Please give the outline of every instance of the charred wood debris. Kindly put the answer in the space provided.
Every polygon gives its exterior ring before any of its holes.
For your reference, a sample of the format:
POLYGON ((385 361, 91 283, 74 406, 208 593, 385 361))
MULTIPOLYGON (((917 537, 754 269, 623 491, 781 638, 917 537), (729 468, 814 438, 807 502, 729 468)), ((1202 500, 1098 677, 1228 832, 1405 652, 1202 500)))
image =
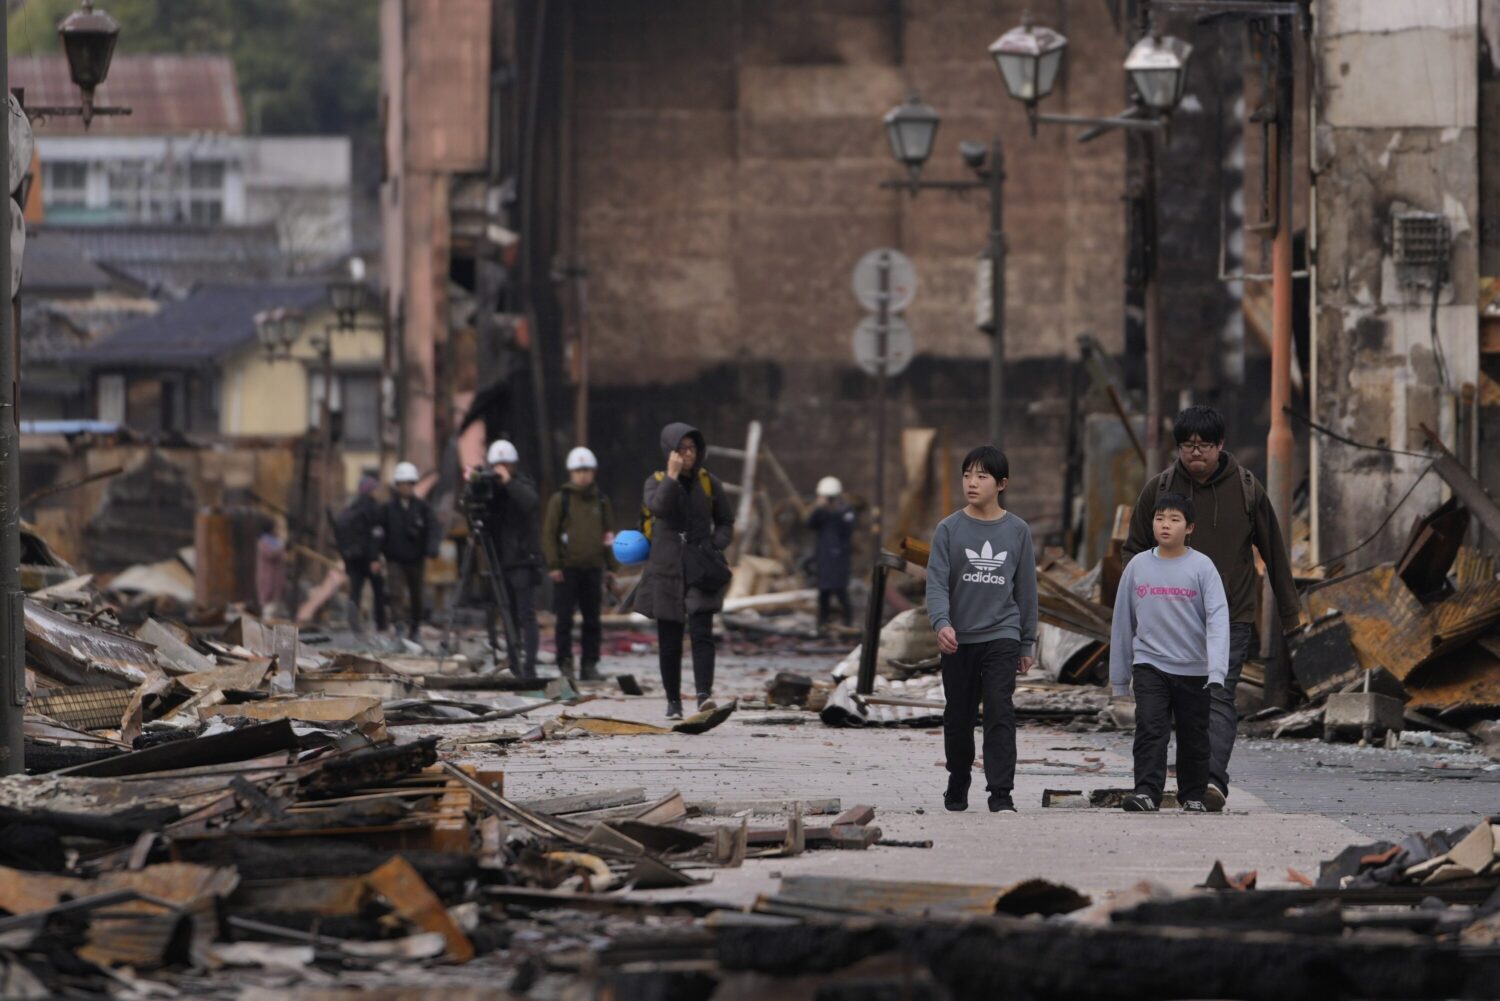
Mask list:
MULTIPOLYGON (((1041 879, 987 886, 790 875, 749 905, 714 901, 713 873, 751 859, 929 843, 885 840, 872 807, 836 799, 696 803, 675 790, 633 788, 521 801, 507 797, 503 770, 453 762, 480 743, 493 756, 515 742, 646 733, 691 738, 748 712, 762 725, 933 727, 944 711, 935 643, 918 604, 924 544, 908 539, 875 577, 866 629, 813 628, 811 599, 785 561, 742 553, 723 621, 731 643, 767 651, 845 653, 826 679, 781 672, 759 693, 665 727, 586 712, 589 685, 476 676, 460 657, 331 651, 319 636, 249 616, 187 626, 141 595, 118 596, 57 564, 44 569, 25 605, 27 775, 0 780, 0 997, 427 997, 438 987, 450 997, 688 998, 1493 997, 1500 982, 1500 819, 1347 849, 1312 875, 1287 872, 1296 889, 1255 890, 1256 875, 1215 868, 1192 894, 1144 883, 1100 901, 1041 879), (482 736, 443 737, 443 723, 489 723, 482 736), (414 726, 439 727, 438 735, 402 738, 414 726)), ((1288 640, 1296 705, 1258 708, 1264 665, 1247 664, 1244 733, 1500 750, 1500 587, 1494 559, 1465 546, 1469 513, 1453 502, 1417 522, 1402 558, 1355 572, 1303 580, 1307 620, 1288 640)), ((1020 720, 1080 731, 1131 728, 1131 711, 1102 687, 1123 516, 1110 555, 1088 571, 1054 549, 1041 556, 1042 669, 1015 696, 1020 720)), ((1115 807, 1123 790, 1047 790, 1043 807, 1115 807)), ((633 619, 608 618, 620 643, 635 643, 633 619)), ((640 695, 631 676, 606 683, 640 695)))

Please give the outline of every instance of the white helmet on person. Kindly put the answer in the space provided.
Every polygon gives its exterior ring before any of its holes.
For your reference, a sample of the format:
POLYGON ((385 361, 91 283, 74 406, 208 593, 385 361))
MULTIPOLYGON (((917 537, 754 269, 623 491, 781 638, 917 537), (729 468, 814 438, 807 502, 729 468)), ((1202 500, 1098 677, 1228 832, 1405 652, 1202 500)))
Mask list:
POLYGON ((570 472, 581 470, 596 470, 598 466, 598 460, 594 453, 588 448, 580 446, 572 449, 566 459, 566 470, 570 472))
POLYGON ((817 497, 837 497, 843 494, 843 487, 841 482, 838 478, 831 476, 826 476, 819 481, 816 490, 817 497))
POLYGON ((414 484, 419 481, 420 475, 416 465, 410 462, 403 461, 396 465, 393 476, 393 482, 397 484, 409 483, 414 484))
POLYGON ((498 439, 490 444, 487 455, 487 461, 490 466, 504 464, 508 465, 515 464, 519 461, 517 449, 511 442, 505 439, 498 439))

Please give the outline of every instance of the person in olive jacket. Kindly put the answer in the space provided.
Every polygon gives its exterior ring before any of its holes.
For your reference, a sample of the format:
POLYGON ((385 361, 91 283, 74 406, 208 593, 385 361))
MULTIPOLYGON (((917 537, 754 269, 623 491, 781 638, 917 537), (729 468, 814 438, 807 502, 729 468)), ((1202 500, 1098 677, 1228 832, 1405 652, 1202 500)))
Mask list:
POLYGON ((384 553, 393 577, 403 583, 407 601, 409 639, 416 640, 423 615, 423 596, 426 560, 437 555, 441 539, 441 526, 435 513, 427 501, 416 495, 415 489, 419 476, 416 466, 408 461, 397 464, 393 478, 395 494, 384 506, 384 553))
POLYGON ((712 631, 713 615, 721 610, 728 587, 726 566, 725 583, 710 591, 689 584, 689 567, 717 558, 720 563, 734 536, 733 512, 722 482, 702 467, 708 449, 703 434, 694 426, 678 422, 664 427, 659 442, 666 459, 666 469, 647 478, 643 490, 644 512, 650 519, 651 551, 635 594, 634 609, 657 622, 660 670, 668 704, 668 718, 682 717, 680 688, 684 632, 690 635, 693 669, 699 708, 706 708, 712 693, 716 652, 712 631))
MULTIPOLYGON (((488 518, 488 525, 502 568, 510 612, 523 646, 522 677, 535 679, 539 637, 534 590, 541 582, 542 559, 539 522, 540 496, 534 480, 518 468, 519 457, 515 446, 508 440, 498 439, 489 446, 487 460, 499 481, 488 518)), ((496 632, 497 609, 492 609, 487 619, 491 647, 498 647, 496 632)))
POLYGON ((573 621, 575 611, 582 614, 581 655, 581 680, 598 680, 602 641, 601 614, 605 578, 618 567, 611 550, 615 529, 614 507, 595 481, 599 461, 590 449, 578 446, 570 452, 565 463, 570 479, 549 500, 543 524, 542 545, 547 568, 554 583, 557 662, 561 674, 572 677, 573 621))

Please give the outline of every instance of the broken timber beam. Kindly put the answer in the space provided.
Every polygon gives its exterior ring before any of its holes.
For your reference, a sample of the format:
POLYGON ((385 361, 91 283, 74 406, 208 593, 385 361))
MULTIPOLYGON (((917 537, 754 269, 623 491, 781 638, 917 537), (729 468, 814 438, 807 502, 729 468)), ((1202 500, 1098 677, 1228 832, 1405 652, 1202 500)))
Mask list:
POLYGON ((1420 428, 1431 444, 1438 450, 1439 454, 1433 461, 1432 467, 1450 487, 1454 493, 1492 535, 1500 539, 1500 505, 1487 493, 1482 485, 1445 446, 1439 437, 1423 423, 1420 428))

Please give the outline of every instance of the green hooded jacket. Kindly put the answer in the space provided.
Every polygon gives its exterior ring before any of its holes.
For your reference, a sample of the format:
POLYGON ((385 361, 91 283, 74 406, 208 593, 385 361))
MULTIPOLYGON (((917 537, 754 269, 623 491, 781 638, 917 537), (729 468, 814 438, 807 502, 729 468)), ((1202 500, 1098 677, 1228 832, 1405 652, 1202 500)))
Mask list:
POLYGON ((609 547, 605 545, 605 537, 616 530, 613 507, 609 499, 600 492, 597 483, 581 488, 569 482, 549 499, 542 530, 542 546, 547 570, 580 569, 606 569, 613 571, 619 567, 609 547), (567 511, 564 519, 564 496, 567 496, 567 511))

